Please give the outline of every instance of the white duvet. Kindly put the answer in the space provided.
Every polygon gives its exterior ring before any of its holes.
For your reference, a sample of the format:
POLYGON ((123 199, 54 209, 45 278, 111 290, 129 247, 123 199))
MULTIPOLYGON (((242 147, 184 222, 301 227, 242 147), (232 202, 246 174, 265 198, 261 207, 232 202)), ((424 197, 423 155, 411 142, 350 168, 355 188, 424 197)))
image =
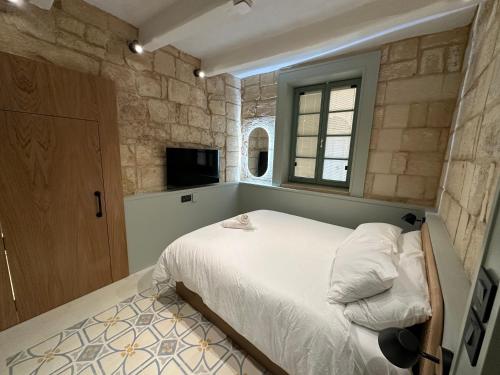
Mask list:
MULTIPOLYGON (((194 231, 174 241, 162 254, 157 264, 153 277, 156 281, 182 282, 191 290, 201 296, 205 304, 273 361, 290 374, 328 374, 335 375, 372 374, 368 364, 373 360, 385 362, 376 345, 376 335, 371 334, 370 353, 360 350, 360 341, 351 339, 351 324, 343 315, 344 305, 328 303, 326 297, 331 266, 337 248, 352 230, 299 217, 272 211, 260 210, 248 214, 255 229, 251 231, 224 228, 218 223, 194 231)), ((394 374, 400 372, 386 362, 376 374, 394 374)), ((356 338, 370 336, 361 329, 361 334, 352 336, 356 338)))

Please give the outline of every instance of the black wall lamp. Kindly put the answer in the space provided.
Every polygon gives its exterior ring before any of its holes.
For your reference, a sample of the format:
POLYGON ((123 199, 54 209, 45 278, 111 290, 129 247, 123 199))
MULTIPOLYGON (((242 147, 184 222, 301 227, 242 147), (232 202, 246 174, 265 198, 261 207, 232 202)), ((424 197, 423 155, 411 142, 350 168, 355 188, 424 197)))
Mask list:
POLYGON ((442 358, 438 358, 428 353, 421 351, 420 347, 420 343, 417 337, 409 330, 400 328, 387 328, 379 332, 378 340, 379 346, 383 354, 391 363, 400 368, 411 368, 417 363, 420 358, 424 358, 442 366, 442 374, 447 375, 451 367, 451 363, 453 358, 453 353, 447 349, 441 348, 442 358))
POLYGON ((128 46, 130 51, 135 54, 142 54, 144 51, 143 46, 136 40, 134 40, 130 42, 129 41, 128 46))
POLYGON ((205 78, 206 74, 203 70, 199 69, 195 69, 193 72, 194 76, 197 77, 201 78, 205 78))
POLYGON ((423 219, 418 219, 417 216, 411 213, 408 213, 401 217, 401 219, 408 223, 412 225, 415 225, 416 222, 420 222, 423 224, 425 221, 425 217, 421 218, 423 219))

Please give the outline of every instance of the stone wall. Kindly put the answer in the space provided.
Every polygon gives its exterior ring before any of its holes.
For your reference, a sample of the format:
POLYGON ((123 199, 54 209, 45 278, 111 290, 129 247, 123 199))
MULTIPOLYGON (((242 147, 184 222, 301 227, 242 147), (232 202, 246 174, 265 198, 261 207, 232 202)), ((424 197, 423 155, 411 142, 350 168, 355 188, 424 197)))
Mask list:
POLYGON ((241 123, 243 138, 243 146, 241 152, 242 163, 241 164, 241 179, 258 182, 265 184, 271 184, 272 180, 274 141, 275 118, 276 110, 277 86, 278 71, 254 76, 242 80, 242 98, 241 123), (269 153, 270 157, 266 174, 257 180, 249 173, 247 160, 248 156, 245 141, 252 130, 259 127, 264 128, 269 135, 269 153))
MULTIPOLYGON (((435 206, 437 193, 454 109, 462 77, 462 64, 468 38, 468 27, 395 42, 381 47, 382 58, 381 62, 377 95, 364 196, 368 198, 408 203, 424 206, 435 206)), ((276 81, 278 72, 250 77, 242 80, 242 128, 256 119, 267 115, 274 121, 276 101, 276 81)))
POLYGON ((463 263, 468 277, 472 280, 476 268, 481 259, 482 245, 500 174, 500 0, 490 0, 482 3, 474 24, 470 46, 470 57, 460 97, 458 103, 450 139, 450 145, 445 166, 445 177, 441 181, 442 195, 438 211, 445 222, 456 251, 463 263))
POLYGON ((239 80, 229 75, 223 75, 205 80, 193 76, 193 69, 200 67, 200 60, 170 46, 152 53, 134 55, 128 50, 127 41, 137 39, 138 32, 136 28, 80 0, 56 0, 52 9, 48 12, 27 4, 18 7, 4 0, 0 0, 0 50, 111 79, 116 85, 121 150, 123 187, 125 195, 164 190, 166 185, 165 148, 169 146, 204 147, 220 148, 222 180, 237 181, 239 173, 239 159, 233 155, 239 153, 240 109, 241 96, 239 80))

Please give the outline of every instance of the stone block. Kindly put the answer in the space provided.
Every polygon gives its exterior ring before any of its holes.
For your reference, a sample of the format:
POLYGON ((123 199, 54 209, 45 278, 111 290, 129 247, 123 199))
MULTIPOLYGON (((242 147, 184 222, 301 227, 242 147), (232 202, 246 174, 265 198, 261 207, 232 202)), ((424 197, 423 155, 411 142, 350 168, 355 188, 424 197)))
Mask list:
POLYGON ((411 77, 415 75, 417 71, 417 60, 411 60, 409 61, 405 61, 396 63, 386 64, 381 65, 379 75, 379 81, 385 81, 402 78, 406 78, 411 77))
POLYGON ((476 153, 477 134, 481 134, 479 126, 480 117, 475 117, 466 123, 456 134, 461 134, 457 138, 455 142, 455 146, 458 150, 453 155, 461 159, 472 159, 476 153))
POLYGON ((79 37, 83 38, 85 32, 85 28, 86 28, 85 24, 72 17, 65 16, 62 12, 57 14, 56 21, 56 26, 63 30, 74 34, 79 36, 79 37))
POLYGON ((176 59, 175 65, 176 69, 176 78, 181 81, 188 83, 194 86, 196 83, 196 78, 193 73, 196 68, 192 65, 185 62, 180 59, 176 59))
POLYGON ((138 188, 137 185, 137 181, 136 168, 134 167, 122 167, 122 186, 124 195, 127 196, 135 194, 138 188))
POLYGON ((269 100, 265 101, 260 101, 257 103, 256 110, 256 116, 260 117, 271 116, 275 116, 276 114, 276 100, 269 100))
POLYGON ((242 103, 242 118, 252 118, 256 116, 256 110, 257 102, 253 101, 251 102, 246 102, 242 103))
POLYGON ((179 81, 175 79, 168 79, 168 97, 170 101, 172 101, 183 104, 190 104, 190 86, 183 82, 179 81))
POLYGON ((238 167, 239 165, 240 157, 240 153, 238 152, 234 152, 228 151, 226 154, 226 165, 229 167, 238 167))
POLYGON ((225 82, 222 76, 218 75, 219 76, 211 77, 207 78, 207 93, 222 97, 225 96, 225 82))
POLYGON ((53 13, 47 12, 35 7, 31 7, 27 10, 25 10, 21 7, 7 6, 4 1, 0 7, 0 15, 1 23, 12 26, 16 33, 21 33, 52 43, 56 42, 55 41, 56 28, 53 13))
MULTIPOLYGON (((201 129, 189 126, 173 126, 171 132, 172 130, 172 141, 175 142, 187 143, 196 144, 201 144, 201 129)), ((168 166, 168 159, 167 164, 168 166)))
POLYGON ((424 36, 421 39, 421 48, 428 48, 442 46, 450 44, 459 44, 466 45, 468 40, 468 34, 469 30, 468 27, 463 27, 455 29, 438 33, 436 33, 424 36))
POLYGON ((239 105, 241 104, 241 93, 240 89, 235 88, 231 86, 227 85, 225 89, 225 95, 226 101, 230 102, 234 104, 239 105))
POLYGON ((405 173, 410 175, 423 176, 429 176, 438 177, 440 176, 443 162, 443 157, 441 153, 435 152, 426 152, 424 153, 420 152, 418 153, 409 153, 407 165, 405 173))
POLYGON ((124 48, 127 48, 126 47, 123 42, 113 41, 115 40, 110 40, 107 45, 107 48, 105 56, 105 60, 106 60, 115 64, 120 65, 124 65, 125 62, 124 57, 124 48))
POLYGON ((209 129, 211 124, 211 120, 209 115, 202 109, 195 107, 191 107, 189 108, 188 117, 188 124, 191 126, 197 127, 198 128, 209 129))
POLYGON ((236 105, 231 103, 226 103, 226 113, 227 119, 238 121, 240 121, 241 113, 241 106, 236 105))
POLYGON ((386 91, 387 87, 387 83, 385 82, 379 82, 377 86, 376 99, 376 105, 380 106, 385 104, 385 100, 386 91))
POLYGON ((405 173, 408 159, 408 153, 400 152, 396 152, 392 154, 392 157, 390 171, 391 174, 401 174, 405 173))
POLYGON ((241 80, 231 74, 227 73, 223 74, 223 75, 226 85, 232 86, 233 87, 239 89, 241 88, 241 80))
POLYGON ((214 138, 214 143, 215 147, 221 148, 225 147, 225 143, 226 135, 223 133, 215 133, 214 138))
POLYGON ((369 150, 376 150, 378 145, 379 134, 381 129, 372 129, 371 135, 370 142, 369 150))
POLYGON ((200 59, 196 57, 186 53, 181 50, 179 50, 179 58, 183 61, 195 67, 196 68, 200 68, 201 64, 201 60, 200 59))
POLYGON ((222 132, 220 133, 226 132, 226 120, 225 116, 216 115, 212 115, 211 118, 211 129, 216 132, 222 132))
POLYGON ((98 28, 89 25, 86 29, 85 35, 85 39, 90 43, 98 46, 104 48, 106 48, 110 37, 109 33, 98 28))
POLYGON ((190 87, 189 94, 189 104, 195 106, 199 107, 203 109, 207 109, 207 96, 205 92, 201 89, 197 87, 190 87))
POLYGON ((226 102, 222 100, 210 100, 209 103, 209 108, 212 114, 219 115, 223 115, 223 117, 226 113, 226 102))
POLYGON ((429 108, 427 120, 427 126, 432 127, 449 127, 451 124, 455 107, 454 101, 446 101, 444 102, 433 102, 429 104, 429 108))
POLYGON ((377 129, 382 127, 383 126, 384 114, 384 107, 382 106, 376 106, 374 110, 373 127, 373 128, 377 129))
POLYGON ((385 96, 385 104, 405 104, 450 99, 455 99, 457 92, 449 92, 443 93, 444 75, 434 75, 432 76, 421 76, 412 78, 393 81, 388 81, 385 96))
POLYGON ((161 80, 157 77, 155 78, 147 76, 138 76, 136 80, 137 88, 139 95, 147 97, 162 98, 162 91, 161 80))
POLYGON ((478 264, 481 262, 483 250, 483 242, 486 232, 486 224, 479 221, 477 221, 475 226, 472 232, 471 238, 466 255, 464 265, 467 276, 470 281, 474 279, 478 264))
POLYGON ((240 152, 239 139, 238 137, 234 136, 228 136, 226 139, 226 148, 227 152, 240 152))
POLYGON ((106 49, 92 45, 88 43, 76 36, 72 34, 66 32, 60 31, 57 35, 57 44, 65 47, 70 48, 89 55, 96 57, 100 59, 104 59, 106 53, 106 49))
POLYGON ((177 106, 173 103, 164 100, 150 99, 148 102, 148 107, 151 120, 158 123, 173 123, 177 122, 177 106))
POLYGON ((275 99, 277 96, 277 84, 274 85, 264 86, 260 88, 260 98, 263 100, 271 99, 275 99))
POLYGON ((137 95, 133 93, 122 91, 117 91, 117 106, 118 122, 145 122, 147 115, 147 107, 145 101, 143 100, 137 95))
POLYGON ((205 146, 213 147, 214 143, 214 139, 212 133, 207 130, 202 130, 201 133, 201 144, 205 146))
POLYGON ((260 85, 263 86, 269 85, 273 85, 277 83, 277 72, 271 72, 269 73, 265 73, 260 75, 260 85))
POLYGON ((61 9, 65 12, 82 21, 85 23, 94 25, 104 30, 108 29, 108 14, 93 6, 81 0, 61 0, 61 9))
POLYGON ((158 192, 163 190, 166 185, 166 170, 165 166, 153 166, 151 167, 143 167, 138 169, 139 183, 139 189, 143 192, 158 192))
POLYGON ((427 74, 431 74, 442 73, 444 70, 444 52, 445 52, 444 48, 433 48, 435 49, 430 49, 422 51, 420 61, 419 73, 423 75, 427 74))
POLYGON ((248 77, 242 80, 242 85, 245 89, 247 86, 258 85, 260 84, 260 75, 256 75, 254 76, 248 77))
POLYGON ((372 192, 374 195, 390 197, 394 196, 397 180, 397 176, 388 174, 375 174, 373 183, 372 192))
POLYGON ((150 143, 146 145, 137 144, 136 149, 137 164, 139 167, 148 166, 160 166, 165 165, 165 152, 163 144, 150 143))
POLYGON ((484 116, 481 127, 481 130, 479 134, 476 152, 476 156, 479 158, 486 158, 496 160, 500 160, 500 104, 499 104, 488 111, 484 116))
POLYGON ((474 163, 472 162, 467 161, 465 167, 464 177, 462 190, 461 192, 461 196, 459 200, 461 206, 466 209, 468 208, 468 203, 474 175, 474 172, 476 167, 474 163))
POLYGON ((410 105, 408 125, 410 127, 424 127, 426 126, 428 110, 428 103, 415 103, 410 105))
POLYGON ((144 52, 143 54, 132 54, 130 51, 126 51, 125 62, 132 68, 137 71, 153 71, 153 54, 148 52, 144 52))
POLYGON ((121 167, 132 167, 136 166, 135 147, 135 145, 120 144, 121 167))
POLYGON ((449 72, 460 72, 462 68, 462 63, 464 58, 465 50, 465 45, 455 45, 447 47, 446 54, 446 70, 449 72))
POLYGON ((434 208, 435 202, 435 200, 438 194, 439 186, 439 177, 426 177, 425 180, 425 184, 424 199, 433 201, 432 205, 434 208))
POLYGON ((256 85, 252 85, 254 86, 245 86, 243 89, 243 95, 242 97, 243 101, 247 101, 258 100, 260 99, 260 86, 256 85))
POLYGON ((392 152, 370 152, 369 158, 368 171, 372 173, 377 173, 388 174, 391 172, 392 152))
POLYGON ((403 132, 403 129, 380 129, 378 136, 377 150, 382 151, 400 151, 403 132))
POLYGON ((154 53, 154 71, 161 74, 171 77, 175 77, 176 73, 175 72, 175 58, 170 54, 159 50, 154 53))
POLYGON ((239 180, 240 175, 239 174, 239 167, 227 167, 226 170, 226 182, 238 182, 239 180))
POLYGON ((409 116, 410 105, 408 103, 404 105, 389 105, 385 107, 384 115, 383 128, 403 128, 407 127, 409 116))
POLYGON ((232 120, 226 119, 226 128, 227 134, 233 136, 237 136, 240 134, 240 130, 239 121, 232 120))
POLYGON ((410 128, 404 130, 402 135, 401 150, 404 151, 437 151, 440 139, 440 129, 420 128, 410 128))
POLYGON ((465 162, 459 161, 453 161, 449 163, 448 173, 445 188, 452 197, 456 200, 460 200, 462 191, 463 184, 465 173, 465 162))
POLYGON ((392 63, 396 61, 412 59, 417 57, 418 47, 418 41, 417 37, 412 39, 409 39, 394 43, 390 45, 390 49, 389 58, 392 63))
POLYGON ((471 239, 473 229, 474 229, 477 219, 473 216, 469 215, 465 209, 462 209, 457 227, 455 238, 454 247, 462 262, 464 262, 469 244, 471 239))
POLYGON ((422 199, 424 198, 425 186, 425 178, 420 176, 399 175, 397 183, 396 196, 401 198, 422 199))
POLYGON ((460 88, 462 81, 462 73, 450 73, 444 75, 442 90, 441 95, 443 100, 447 99, 451 99, 455 100, 458 96, 460 88))

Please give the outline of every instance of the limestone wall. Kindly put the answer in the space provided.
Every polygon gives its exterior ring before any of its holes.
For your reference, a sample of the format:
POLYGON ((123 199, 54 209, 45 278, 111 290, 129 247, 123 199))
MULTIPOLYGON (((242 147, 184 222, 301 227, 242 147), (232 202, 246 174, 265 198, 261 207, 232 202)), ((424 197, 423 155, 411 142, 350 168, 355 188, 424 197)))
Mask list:
MULTIPOLYGON (((365 197, 370 198, 434 207, 436 202, 437 193, 454 109, 463 75, 462 64, 468 38, 468 27, 400 41, 380 47, 382 55, 368 166, 365 185, 365 197)), ((250 77, 242 80, 242 129, 254 119, 269 116, 274 121, 276 98, 276 81, 278 72, 250 77)))
POLYGON ((450 145, 447 155, 447 162, 444 167, 446 178, 441 179, 442 196, 439 207, 439 213, 445 222, 456 251, 463 263, 468 276, 472 279, 477 265, 481 260, 482 245, 500 173, 500 0, 490 0, 482 3, 474 24, 470 46, 470 57, 450 136, 450 145))
POLYGON ((152 53, 134 55, 128 50, 127 41, 137 39, 137 29, 130 25, 80 0, 56 0, 52 9, 47 12, 25 3, 20 9, 4 0, 0 0, 0 50, 108 78, 115 82, 117 89, 118 118, 120 133, 123 187, 125 195, 141 192, 151 192, 164 190, 166 185, 165 150, 166 146, 208 147, 221 149, 221 162, 222 180, 235 181, 239 174, 239 148, 240 114, 240 81, 232 76, 224 75, 204 80, 194 77, 193 70, 200 66, 200 60, 170 46, 152 53))

